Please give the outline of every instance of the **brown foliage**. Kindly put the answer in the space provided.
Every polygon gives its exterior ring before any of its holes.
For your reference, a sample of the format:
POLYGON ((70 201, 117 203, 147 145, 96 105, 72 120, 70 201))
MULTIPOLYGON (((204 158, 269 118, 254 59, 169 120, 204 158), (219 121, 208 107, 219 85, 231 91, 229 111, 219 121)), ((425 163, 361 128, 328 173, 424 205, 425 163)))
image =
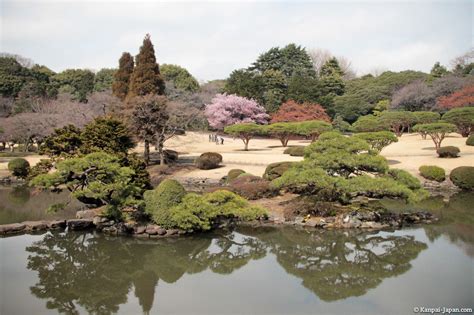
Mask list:
POLYGON ((279 110, 272 116, 271 123, 282 122, 309 121, 307 120, 322 120, 330 123, 330 117, 326 113, 324 109, 321 105, 306 102, 301 104, 299 104, 292 100, 289 100, 280 106, 279 110))
POLYGON ((439 97, 437 101, 439 106, 439 107, 448 109, 460 107, 470 106, 474 106, 474 85, 470 85, 456 91, 449 95, 439 97))
POLYGON ((235 179, 230 183, 230 189, 234 192, 249 200, 254 200, 274 196, 278 194, 278 189, 277 189, 270 185, 270 181, 261 178, 261 177, 249 175, 247 176, 242 176, 235 179))

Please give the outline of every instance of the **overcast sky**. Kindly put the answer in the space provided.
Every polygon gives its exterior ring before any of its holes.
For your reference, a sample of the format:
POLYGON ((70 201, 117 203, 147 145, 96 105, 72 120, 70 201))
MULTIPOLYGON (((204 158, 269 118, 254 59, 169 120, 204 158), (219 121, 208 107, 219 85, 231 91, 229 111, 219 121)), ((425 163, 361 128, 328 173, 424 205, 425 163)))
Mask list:
POLYGON ((233 69, 247 67, 261 53, 275 46, 282 46, 292 42, 308 48, 323 48, 349 59, 358 74, 364 74, 375 68, 384 68, 397 71, 408 69, 428 71, 436 60, 448 65, 453 58, 466 52, 473 44, 473 1, 430 1, 426 0, 394 2, 376 1, 337 1, 221 2, 81 1, 16 1, 0 0, 1 31, 0 51, 23 55, 56 71, 72 68, 99 69, 105 67, 117 67, 121 53, 127 51, 135 55, 146 33, 150 33, 154 44, 158 62, 178 64, 186 68, 200 80, 224 79, 233 69))

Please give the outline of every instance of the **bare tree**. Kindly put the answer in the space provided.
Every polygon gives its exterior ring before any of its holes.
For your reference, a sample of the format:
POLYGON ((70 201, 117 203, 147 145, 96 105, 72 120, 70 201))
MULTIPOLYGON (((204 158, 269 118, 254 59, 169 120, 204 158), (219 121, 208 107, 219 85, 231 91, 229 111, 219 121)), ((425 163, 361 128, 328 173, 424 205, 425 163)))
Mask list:
POLYGON ((352 67, 350 60, 345 57, 341 56, 334 56, 329 50, 318 48, 307 51, 312 60, 313 66, 315 70, 318 75, 322 66, 330 59, 334 57, 338 60, 339 65, 344 74, 343 77, 344 80, 350 80, 355 78, 356 74, 352 67))

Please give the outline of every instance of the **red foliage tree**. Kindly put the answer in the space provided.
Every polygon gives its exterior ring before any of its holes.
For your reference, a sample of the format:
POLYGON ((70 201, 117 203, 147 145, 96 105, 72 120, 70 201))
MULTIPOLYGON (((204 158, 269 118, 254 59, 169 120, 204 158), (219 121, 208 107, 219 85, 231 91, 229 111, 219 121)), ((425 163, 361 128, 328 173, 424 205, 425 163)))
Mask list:
POLYGON ((330 122, 330 117, 326 113, 324 109, 321 105, 307 102, 300 104, 292 100, 289 100, 280 106, 279 110, 273 115, 271 121, 272 123, 281 122, 294 122, 298 121, 319 120, 330 122))
POLYGON ((437 100, 439 107, 449 109, 453 108, 470 106, 474 106, 474 85, 469 85, 457 91, 456 91, 449 95, 440 97, 437 100))

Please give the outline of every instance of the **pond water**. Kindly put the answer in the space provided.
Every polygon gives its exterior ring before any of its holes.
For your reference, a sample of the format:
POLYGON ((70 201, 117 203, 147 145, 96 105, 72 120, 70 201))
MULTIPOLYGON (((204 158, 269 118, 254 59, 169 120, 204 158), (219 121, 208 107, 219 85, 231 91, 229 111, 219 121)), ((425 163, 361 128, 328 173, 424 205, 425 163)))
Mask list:
MULTIPOLYGON (((244 228, 173 239, 147 240, 128 237, 111 237, 95 233, 46 233, 42 235, 25 235, 0 238, 0 314, 155 314, 413 314, 413 307, 474 307, 474 194, 457 194, 446 204, 439 198, 433 198, 419 206, 434 212, 443 219, 438 223, 395 231, 374 232, 305 230, 291 227, 250 229, 244 228)), ((404 208, 400 203, 386 202, 387 206, 393 209, 404 208)))

